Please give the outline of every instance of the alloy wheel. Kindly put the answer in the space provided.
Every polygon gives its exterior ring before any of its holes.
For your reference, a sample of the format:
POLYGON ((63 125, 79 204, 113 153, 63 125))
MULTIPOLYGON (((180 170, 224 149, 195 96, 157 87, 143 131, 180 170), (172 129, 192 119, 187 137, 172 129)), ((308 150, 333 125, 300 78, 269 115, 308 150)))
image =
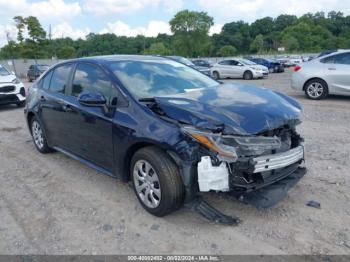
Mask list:
POLYGON ((312 98, 316 99, 321 97, 324 91, 324 88, 322 84, 317 82, 312 82, 307 88, 307 94, 312 98))
POLYGON ((151 208, 155 208, 159 206, 161 198, 161 190, 160 185, 159 178, 156 172, 153 167, 148 161, 144 160, 140 160, 135 163, 133 170, 133 176, 135 188, 138 195, 140 199, 147 207, 151 208))
POLYGON ((32 123, 32 133, 34 141, 38 148, 41 149, 44 147, 44 137, 42 129, 39 123, 35 120, 32 123))

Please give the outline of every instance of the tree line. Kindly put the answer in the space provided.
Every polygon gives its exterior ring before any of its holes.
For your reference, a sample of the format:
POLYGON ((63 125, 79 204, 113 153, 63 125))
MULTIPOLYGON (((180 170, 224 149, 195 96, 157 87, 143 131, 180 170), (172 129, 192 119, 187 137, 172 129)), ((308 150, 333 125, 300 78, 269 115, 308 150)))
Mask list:
POLYGON ((0 49, 0 59, 19 58, 49 58, 56 57, 62 59, 87 56, 114 54, 147 54, 170 55, 180 55, 188 57, 229 56, 240 54, 269 53, 277 52, 278 48, 283 47, 286 52, 319 52, 326 49, 350 48, 350 16, 346 16, 341 12, 332 11, 327 14, 323 12, 308 13, 300 17, 283 14, 276 18, 268 17, 261 18, 250 24, 243 21, 237 21, 225 24, 220 33, 209 36, 209 30, 214 24, 214 20, 207 13, 184 10, 177 13, 169 22, 172 35, 160 34, 156 37, 147 37, 140 35, 133 37, 119 36, 110 33, 104 34, 89 33, 85 39, 74 40, 68 37, 53 39, 45 31, 36 17, 32 16, 27 17, 17 16, 13 18, 17 29, 17 39, 9 39, 8 43, 0 49), (27 32, 26 37, 23 32, 27 32))

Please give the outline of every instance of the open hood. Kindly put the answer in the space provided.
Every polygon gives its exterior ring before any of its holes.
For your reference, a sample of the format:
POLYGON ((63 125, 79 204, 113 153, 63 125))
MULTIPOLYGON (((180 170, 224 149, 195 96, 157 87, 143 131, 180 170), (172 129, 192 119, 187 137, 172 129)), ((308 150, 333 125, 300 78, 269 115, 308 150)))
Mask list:
POLYGON ((226 84, 208 89, 197 89, 173 96, 169 96, 155 97, 155 101, 159 107, 167 116, 184 124, 192 125, 198 128, 210 130, 214 132, 223 132, 224 134, 247 135, 252 135, 278 128, 286 124, 293 125, 298 124, 301 111, 301 107, 297 101, 287 96, 268 89, 248 85, 226 84))

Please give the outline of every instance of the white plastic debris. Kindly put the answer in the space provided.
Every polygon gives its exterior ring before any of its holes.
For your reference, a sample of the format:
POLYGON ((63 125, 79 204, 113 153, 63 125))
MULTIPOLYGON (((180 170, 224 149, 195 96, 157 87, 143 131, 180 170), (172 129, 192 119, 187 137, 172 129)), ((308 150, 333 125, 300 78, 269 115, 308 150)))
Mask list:
POLYGON ((201 192, 207 192, 211 190, 220 191, 224 192, 229 190, 229 173, 225 162, 221 163, 220 166, 213 166, 211 160, 210 156, 204 156, 198 164, 198 178, 199 188, 201 192))

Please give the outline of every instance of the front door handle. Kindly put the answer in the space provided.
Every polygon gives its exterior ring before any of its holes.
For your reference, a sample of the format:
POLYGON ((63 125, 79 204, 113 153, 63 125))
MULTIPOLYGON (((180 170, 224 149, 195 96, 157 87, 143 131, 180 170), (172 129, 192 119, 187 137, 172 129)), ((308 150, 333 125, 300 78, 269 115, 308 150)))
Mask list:
POLYGON ((328 70, 335 71, 337 69, 335 68, 328 68, 328 70))
POLYGON ((73 112, 74 111, 70 105, 68 104, 64 105, 63 106, 63 110, 66 112, 73 112))

